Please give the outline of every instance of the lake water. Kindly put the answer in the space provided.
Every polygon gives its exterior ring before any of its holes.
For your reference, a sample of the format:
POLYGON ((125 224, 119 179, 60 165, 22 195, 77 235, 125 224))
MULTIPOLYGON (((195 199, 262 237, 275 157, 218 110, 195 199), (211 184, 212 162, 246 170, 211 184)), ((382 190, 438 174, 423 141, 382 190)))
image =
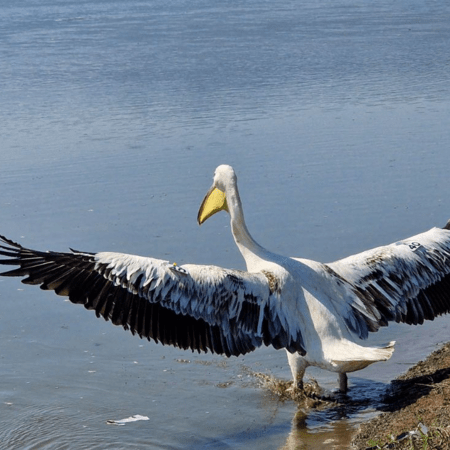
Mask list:
MULTIPOLYGON (((195 216, 217 165, 225 163, 235 166, 249 228, 258 242, 276 252, 327 262, 445 224, 450 215, 450 7, 446 2, 326 0, 314 1, 183 1, 21 0, 0 6, 0 233, 31 247, 51 250, 122 251, 183 262, 208 263, 243 269, 244 264, 232 240, 227 215, 217 215, 198 228, 195 216)), ((373 414, 377 399, 389 381, 450 338, 449 316, 419 327, 389 326, 369 338, 374 343, 398 340, 393 359, 350 375, 351 399, 368 398, 371 402, 363 408, 343 407, 322 411, 303 411, 290 402, 280 403, 249 374, 249 369, 290 379, 285 352, 264 348, 242 358, 192 354, 141 340, 50 293, 20 284, 17 279, 0 279, 0 449, 296 449, 347 448, 353 428, 373 414), (122 419, 138 414, 150 419, 119 426, 106 424, 108 419, 122 419)), ((335 375, 312 369, 308 373, 329 389, 336 387, 335 375)))

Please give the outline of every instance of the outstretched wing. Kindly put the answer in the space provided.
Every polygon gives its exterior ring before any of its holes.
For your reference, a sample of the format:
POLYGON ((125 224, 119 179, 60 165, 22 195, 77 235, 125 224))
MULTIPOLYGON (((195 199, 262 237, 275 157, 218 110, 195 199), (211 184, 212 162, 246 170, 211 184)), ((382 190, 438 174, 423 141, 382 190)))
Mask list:
POLYGON ((25 277, 22 283, 39 285, 42 289, 53 290, 59 295, 68 296, 71 302, 81 304, 116 325, 120 325, 143 338, 182 348, 237 356, 251 351, 263 344, 304 353, 302 337, 298 330, 289 331, 288 320, 276 294, 271 293, 268 280, 264 275, 235 270, 229 270, 214 266, 188 265, 178 266, 167 261, 117 253, 86 253, 73 250, 69 253, 31 251, 1 236, 0 254, 8 258, 0 260, 0 264, 20 266, 0 275, 25 277))
POLYGON ((353 312, 359 321, 364 321, 370 331, 375 331, 381 326, 386 326, 389 321, 403 322, 409 324, 422 324, 424 320, 432 320, 437 316, 450 312, 450 232, 447 225, 444 229, 434 228, 426 232, 390 245, 376 248, 326 265, 351 285, 355 300, 352 304, 353 312))

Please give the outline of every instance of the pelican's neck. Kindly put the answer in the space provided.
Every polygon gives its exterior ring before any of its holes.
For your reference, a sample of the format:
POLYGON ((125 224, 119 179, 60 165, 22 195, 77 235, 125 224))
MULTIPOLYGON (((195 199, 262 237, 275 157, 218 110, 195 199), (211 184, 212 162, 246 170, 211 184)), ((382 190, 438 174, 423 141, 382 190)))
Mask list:
POLYGON ((250 234, 246 225, 241 202, 237 186, 234 182, 227 190, 226 195, 228 208, 230 215, 231 230, 235 241, 239 249, 247 264, 248 268, 256 258, 263 259, 267 251, 254 240, 250 234))

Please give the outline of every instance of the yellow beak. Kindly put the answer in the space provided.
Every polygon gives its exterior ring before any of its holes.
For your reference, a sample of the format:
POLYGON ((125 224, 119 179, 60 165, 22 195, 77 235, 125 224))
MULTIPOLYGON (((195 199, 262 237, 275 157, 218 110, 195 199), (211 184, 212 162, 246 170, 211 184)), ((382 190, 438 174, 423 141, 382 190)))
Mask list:
POLYGON ((210 217, 219 211, 223 210, 228 212, 228 208, 226 200, 226 196, 224 192, 213 186, 208 192, 205 197, 201 205, 199 210, 197 219, 199 224, 200 225, 210 217))

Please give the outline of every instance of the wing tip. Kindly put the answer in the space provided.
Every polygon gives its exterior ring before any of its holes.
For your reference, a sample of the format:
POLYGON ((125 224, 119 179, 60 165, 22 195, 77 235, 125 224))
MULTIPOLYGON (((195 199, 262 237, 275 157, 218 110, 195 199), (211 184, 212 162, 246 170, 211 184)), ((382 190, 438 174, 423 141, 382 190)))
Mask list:
MULTIPOLYGON (((0 235, 0 241, 10 246, 10 247, 14 247, 17 249, 22 249, 23 247, 19 244, 7 238, 4 235, 0 235)), ((1 247, 4 248, 6 247, 1 247)))

